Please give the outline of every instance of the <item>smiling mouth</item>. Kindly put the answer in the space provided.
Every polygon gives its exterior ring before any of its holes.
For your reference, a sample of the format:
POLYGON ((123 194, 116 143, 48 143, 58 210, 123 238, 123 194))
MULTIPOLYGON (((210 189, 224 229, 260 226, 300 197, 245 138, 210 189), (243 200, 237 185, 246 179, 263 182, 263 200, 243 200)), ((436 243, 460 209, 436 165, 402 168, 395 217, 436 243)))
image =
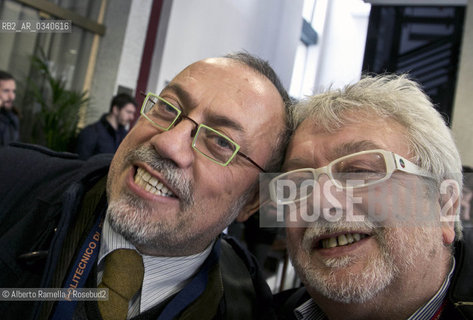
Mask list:
POLYGON ((316 245, 315 247, 318 249, 327 249, 344 246, 350 245, 362 240, 363 239, 369 237, 369 235, 368 234, 360 233, 345 233, 347 234, 343 234, 336 236, 319 240, 316 245))
POLYGON ((172 197, 177 198, 164 184, 155 177, 150 175, 147 171, 139 167, 138 167, 133 181, 147 191, 155 195, 167 197, 172 197))

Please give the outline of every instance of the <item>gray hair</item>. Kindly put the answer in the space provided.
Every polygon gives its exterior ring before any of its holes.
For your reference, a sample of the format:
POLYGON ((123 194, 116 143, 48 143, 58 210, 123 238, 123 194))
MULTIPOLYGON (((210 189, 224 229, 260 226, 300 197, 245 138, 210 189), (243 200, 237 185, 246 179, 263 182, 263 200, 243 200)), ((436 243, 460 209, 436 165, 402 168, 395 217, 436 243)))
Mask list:
MULTIPOLYGON (((405 75, 389 75, 365 76, 359 82, 346 86, 342 89, 331 90, 305 99, 295 106, 292 115, 292 128, 297 128, 307 117, 328 132, 333 132, 339 129, 345 124, 355 122, 346 112, 353 111, 364 114, 373 114, 382 118, 392 119, 407 129, 406 138, 410 152, 414 155, 413 162, 432 173, 436 181, 437 187, 446 179, 453 179, 458 183, 461 196, 462 184, 462 168, 460 156, 455 144, 450 130, 443 119, 430 100, 417 83, 411 80, 405 75)), ((456 238, 460 240, 462 227, 461 222, 457 221, 455 225, 456 238)), ((459 208, 455 214, 459 215, 459 208)))

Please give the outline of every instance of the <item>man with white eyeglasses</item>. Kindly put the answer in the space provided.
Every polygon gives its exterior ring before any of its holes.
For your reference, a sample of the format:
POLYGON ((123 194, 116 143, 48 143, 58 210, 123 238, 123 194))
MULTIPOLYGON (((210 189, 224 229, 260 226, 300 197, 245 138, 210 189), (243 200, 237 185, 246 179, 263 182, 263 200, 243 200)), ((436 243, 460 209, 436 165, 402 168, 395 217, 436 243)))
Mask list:
POLYGON ((442 118, 416 83, 404 76, 386 75, 362 78, 358 83, 310 97, 295 106, 292 120, 296 130, 290 142, 281 174, 271 180, 269 188, 274 207, 273 218, 285 221, 289 256, 305 287, 281 293, 276 297, 282 319, 473 319, 473 253, 469 234, 463 232, 458 218, 462 180, 460 157, 449 130, 442 118))
POLYGON ((244 221, 258 209, 258 180, 260 172, 279 170, 289 135, 286 112, 290 102, 287 94, 275 73, 268 63, 247 53, 238 53, 223 57, 201 60, 185 68, 158 94, 148 93, 144 99, 139 120, 120 145, 112 160, 102 155, 92 157, 86 162, 76 159, 70 154, 59 154, 33 146, 18 146, 6 148, 0 152, 0 245, 4 250, 0 258, 0 288, 63 288, 73 296, 85 288, 97 288, 97 296, 87 301, 67 298, 50 301, 38 299, 32 302, 0 301, 1 318, 41 319, 273 319, 272 294, 253 258, 234 241, 220 234, 233 220, 244 221))

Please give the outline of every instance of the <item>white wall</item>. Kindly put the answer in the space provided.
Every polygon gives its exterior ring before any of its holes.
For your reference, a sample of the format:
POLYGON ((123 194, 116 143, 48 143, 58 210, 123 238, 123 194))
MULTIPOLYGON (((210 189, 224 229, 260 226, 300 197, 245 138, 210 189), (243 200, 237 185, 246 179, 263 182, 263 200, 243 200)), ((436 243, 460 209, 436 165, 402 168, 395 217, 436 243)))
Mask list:
POLYGON ((473 0, 469 0, 465 19, 458 77, 453 111, 452 126, 453 133, 459 149, 463 164, 473 167, 473 144, 472 140, 473 134, 473 62, 473 0))
POLYGON ((162 34, 158 39, 150 79, 149 89, 159 92, 163 88, 165 81, 169 81, 186 66, 198 60, 209 57, 222 55, 241 50, 245 50, 262 58, 269 61, 280 77, 285 87, 289 88, 296 47, 300 36, 302 21, 302 0, 174 0, 171 7, 169 0, 164 4, 170 8, 169 21, 165 38, 162 34))
POLYGON ((118 86, 122 86, 135 89, 138 77, 145 40, 148 26, 149 16, 152 4, 152 0, 133 0, 131 4, 130 13, 128 17, 127 27, 119 64, 117 78, 115 86, 115 94, 118 86))
POLYGON ((348 83, 354 82, 360 79, 369 19, 370 5, 358 0, 329 0, 325 20, 324 31, 320 36, 320 49, 317 74, 314 86, 314 91, 319 92, 333 85, 333 87, 340 87, 348 83))

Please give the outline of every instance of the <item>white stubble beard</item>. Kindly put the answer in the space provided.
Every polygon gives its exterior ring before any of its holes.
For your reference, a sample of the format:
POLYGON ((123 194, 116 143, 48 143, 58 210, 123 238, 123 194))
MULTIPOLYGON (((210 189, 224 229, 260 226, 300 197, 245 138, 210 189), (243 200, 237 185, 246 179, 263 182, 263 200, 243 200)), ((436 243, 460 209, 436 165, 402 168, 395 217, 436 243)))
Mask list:
POLYGON ((179 194, 179 209, 174 218, 170 221, 156 218, 153 212, 160 209, 152 206, 136 195, 126 190, 121 190, 119 195, 115 195, 113 200, 109 200, 107 212, 107 218, 113 230, 117 232, 134 245, 152 252, 159 248, 163 252, 170 254, 176 254, 180 251, 185 252, 193 251, 206 245, 217 235, 233 221, 254 193, 254 187, 250 187, 245 193, 231 203, 222 219, 204 229, 198 230, 194 227, 197 219, 206 219, 200 215, 205 214, 206 210, 200 206, 198 201, 194 201, 194 186, 173 163, 166 159, 162 159, 155 151, 148 147, 142 146, 137 149, 130 151, 126 162, 131 163, 136 160, 143 161, 165 176, 168 181, 179 194))
MULTIPOLYGON (((318 267, 311 264, 312 247, 305 245, 296 249, 290 244, 289 253, 296 270, 305 284, 329 299, 344 303, 364 303, 372 298, 391 284, 401 273, 406 272, 415 267, 415 261, 422 259, 429 259, 428 255, 432 251, 426 249, 425 245, 429 243, 436 249, 440 250, 443 245, 440 238, 436 238, 430 227, 419 227, 409 232, 410 227, 402 229, 398 228, 376 228, 373 237, 377 242, 379 249, 372 253, 369 257, 365 257, 364 266, 360 272, 354 273, 350 271, 350 265, 357 261, 359 257, 349 255, 341 257, 321 260, 324 266, 318 267), (344 272, 344 276, 340 274, 340 268, 344 272)), ((316 227, 312 230, 308 228, 305 233, 303 243, 309 243, 318 232, 316 227)))

